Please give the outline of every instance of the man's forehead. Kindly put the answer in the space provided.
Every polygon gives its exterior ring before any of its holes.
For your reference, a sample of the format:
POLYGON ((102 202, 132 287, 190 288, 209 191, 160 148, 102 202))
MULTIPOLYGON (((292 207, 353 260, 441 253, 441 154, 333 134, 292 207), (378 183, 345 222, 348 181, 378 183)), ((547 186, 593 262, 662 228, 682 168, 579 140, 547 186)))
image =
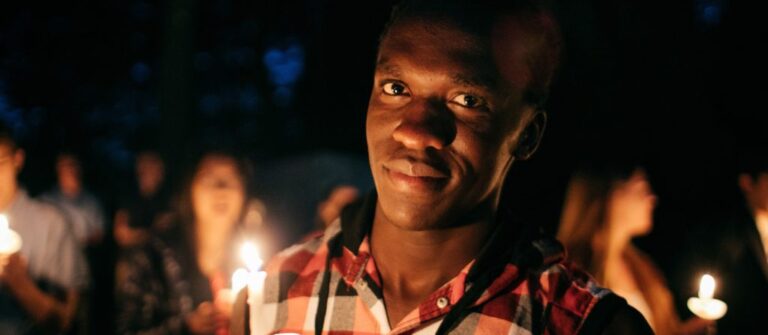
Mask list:
POLYGON ((498 88, 501 82, 517 87, 523 87, 528 77, 517 72, 526 72, 528 65, 524 60, 525 48, 516 44, 517 37, 507 33, 511 25, 504 20, 489 26, 489 30, 484 34, 469 30, 445 20, 437 21, 426 19, 410 19, 404 22, 399 22, 393 25, 385 36, 380 46, 377 63, 377 71, 397 76, 402 75, 402 69, 397 62, 406 61, 426 66, 438 61, 449 60, 455 63, 460 71, 450 74, 454 81, 465 86, 483 86, 490 89, 498 88), (499 39, 509 35, 507 40, 499 39), (499 30, 499 26, 507 29, 499 30), (393 57, 396 55, 408 57, 393 57))
POLYGON ((0 139, 0 156, 7 155, 13 153, 15 147, 14 146, 10 141, 6 140, 0 139))
POLYGON ((419 45, 419 42, 427 42, 434 39, 438 40, 443 47, 461 50, 467 53, 473 53, 480 54, 488 51, 490 31, 486 34, 477 34, 449 20, 444 19, 416 18, 411 18, 393 23, 382 40, 382 46, 388 43, 392 45, 419 45))

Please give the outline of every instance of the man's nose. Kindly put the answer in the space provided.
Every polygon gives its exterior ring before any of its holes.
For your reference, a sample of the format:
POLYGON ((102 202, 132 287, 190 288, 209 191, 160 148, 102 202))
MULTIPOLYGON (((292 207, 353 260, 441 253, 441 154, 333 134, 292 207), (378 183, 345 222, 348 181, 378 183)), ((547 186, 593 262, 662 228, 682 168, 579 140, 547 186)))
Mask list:
POLYGON ((425 150, 429 148, 440 150, 452 143, 456 135, 456 129, 453 114, 441 101, 424 99, 424 100, 412 102, 401 115, 400 123, 393 132, 393 138, 407 148, 417 150, 425 150))

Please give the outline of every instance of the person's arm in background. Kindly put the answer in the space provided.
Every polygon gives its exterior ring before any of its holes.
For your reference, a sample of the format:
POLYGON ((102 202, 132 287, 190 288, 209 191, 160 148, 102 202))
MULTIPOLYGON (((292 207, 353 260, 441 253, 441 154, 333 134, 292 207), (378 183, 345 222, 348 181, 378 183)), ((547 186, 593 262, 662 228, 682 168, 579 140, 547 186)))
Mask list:
POLYGON ((114 230, 113 232, 115 240, 120 247, 124 248, 137 245, 147 240, 149 235, 146 229, 136 228, 131 228, 129 222, 130 217, 128 211, 125 209, 120 209, 115 213, 114 230))
POLYGON ((21 306, 36 323, 48 329, 58 332, 67 330, 70 326, 78 305, 78 291, 71 289, 66 291, 64 301, 60 301, 39 289, 28 273, 26 261, 18 253, 10 256, 1 257, 2 273, 0 273, 0 279, 9 289, 21 306))

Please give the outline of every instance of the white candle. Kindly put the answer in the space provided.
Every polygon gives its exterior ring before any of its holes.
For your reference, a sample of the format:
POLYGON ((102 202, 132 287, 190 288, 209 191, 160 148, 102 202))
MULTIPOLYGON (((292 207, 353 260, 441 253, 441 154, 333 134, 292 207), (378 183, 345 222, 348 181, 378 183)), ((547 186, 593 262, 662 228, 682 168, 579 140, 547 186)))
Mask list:
POLYGON ((250 323, 251 334, 268 334, 271 330, 271 324, 263 311, 264 299, 264 285, 266 277, 266 272, 262 271, 257 271, 259 272, 252 273, 249 281, 248 290, 249 319, 250 323))
POLYGON ((723 317, 727 311, 727 306, 723 301, 713 298, 716 285, 714 278, 710 274, 706 274, 701 277, 698 294, 698 297, 689 298, 687 304, 689 310, 702 319, 711 320, 717 320, 723 317))
POLYGON ((17 252, 21 248, 22 242, 21 237, 14 231, 9 228, 9 222, 7 216, 4 214, 0 214, 0 254, 12 254, 17 252))
POLYGON ((264 301, 264 285, 266 277, 266 272, 260 270, 263 264, 258 247, 253 242, 247 242, 241 248, 241 257, 249 270, 243 273, 247 278, 248 296, 247 301, 249 309, 250 331, 251 334, 265 334, 271 331, 271 323, 265 316, 262 309, 264 301))
POLYGON ((234 296, 237 296, 240 290, 246 286, 248 282, 249 272, 245 269, 239 268, 233 273, 232 280, 232 291, 234 296))

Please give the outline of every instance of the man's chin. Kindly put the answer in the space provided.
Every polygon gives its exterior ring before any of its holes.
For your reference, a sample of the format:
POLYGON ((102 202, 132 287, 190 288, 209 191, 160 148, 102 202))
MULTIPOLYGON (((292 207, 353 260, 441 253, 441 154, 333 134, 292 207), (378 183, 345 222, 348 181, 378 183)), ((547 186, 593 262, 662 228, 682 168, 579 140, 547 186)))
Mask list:
POLYGON ((442 212, 438 204, 430 203, 422 204, 410 203, 406 205, 392 205, 390 206, 384 205, 384 215, 391 224, 403 230, 412 231, 423 231, 439 229, 449 221, 442 212))

